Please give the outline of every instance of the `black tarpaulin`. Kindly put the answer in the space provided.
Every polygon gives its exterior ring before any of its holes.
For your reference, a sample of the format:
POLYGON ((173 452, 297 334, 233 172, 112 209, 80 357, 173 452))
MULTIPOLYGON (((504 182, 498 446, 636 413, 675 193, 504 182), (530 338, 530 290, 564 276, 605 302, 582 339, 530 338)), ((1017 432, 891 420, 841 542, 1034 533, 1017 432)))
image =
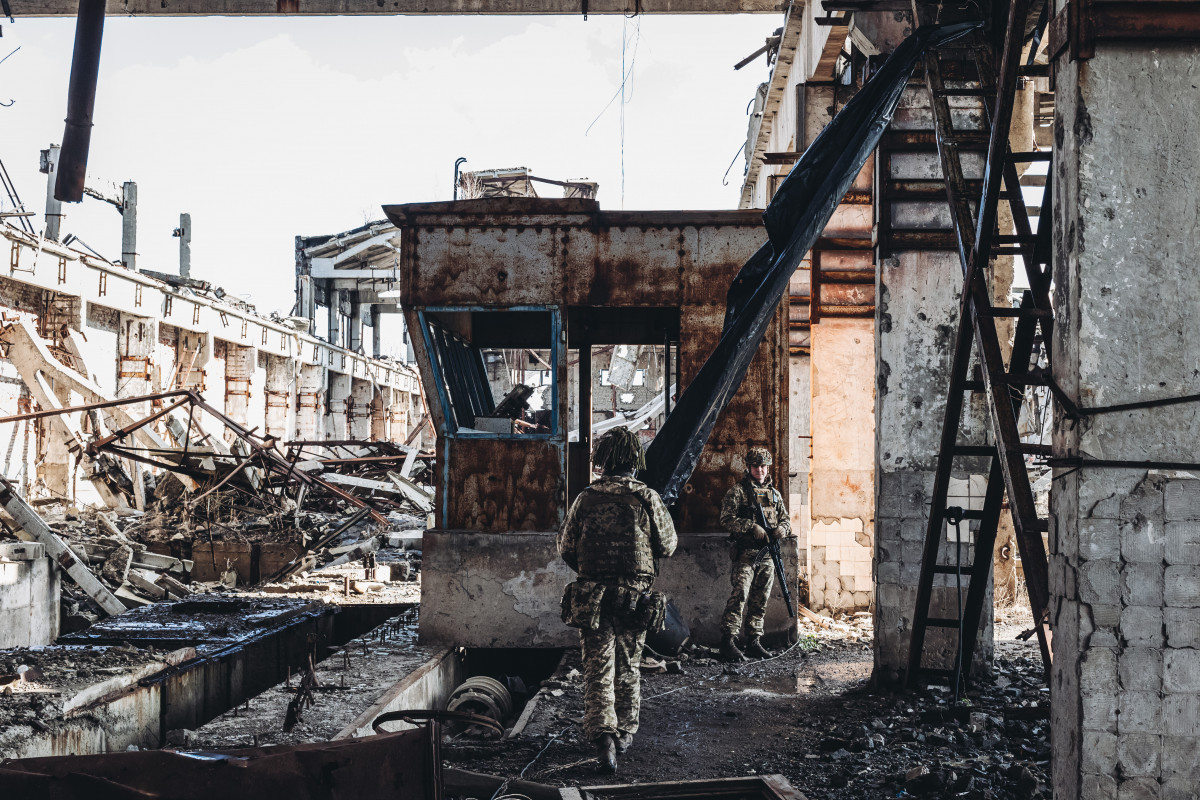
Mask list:
POLYGON ((814 244, 889 124, 918 59, 927 48, 941 46, 978 28, 982 23, 972 22, 943 26, 924 26, 904 41, 865 85, 820 133, 794 167, 763 214, 769 240, 742 268, 728 292, 724 329, 718 345, 680 399, 647 451, 646 481, 661 493, 665 502, 673 503, 696 466, 716 421, 740 385, 796 268, 814 244))

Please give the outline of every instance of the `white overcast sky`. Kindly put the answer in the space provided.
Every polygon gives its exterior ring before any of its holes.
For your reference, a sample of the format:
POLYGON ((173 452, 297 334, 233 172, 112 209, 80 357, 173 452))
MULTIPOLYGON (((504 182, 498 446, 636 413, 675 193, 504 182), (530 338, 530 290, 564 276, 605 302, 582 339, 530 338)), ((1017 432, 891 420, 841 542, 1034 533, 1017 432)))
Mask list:
MULTIPOLYGON (((626 21, 619 17, 442 17, 107 19, 89 164, 89 184, 104 189, 134 179, 139 186, 139 267, 175 273, 179 242, 171 236, 181 211, 193 216, 193 274, 255 303, 260 312, 289 311, 293 302, 293 236, 339 232, 382 217, 380 204, 450 200, 454 158, 467 156, 467 169, 527 166, 538 176, 557 179, 586 178, 599 181, 602 207, 621 208, 620 100, 604 110, 620 83, 623 34, 627 60, 637 48, 625 111, 625 209, 735 208, 743 174, 740 156, 723 187, 722 176, 746 134, 746 106, 768 71, 764 58, 736 73, 731 66, 757 48, 782 21, 775 15, 704 17, 657 16, 626 21)), ((20 47, 0 68, 0 121, 0 155, 28 210, 43 211, 46 178, 37 171, 38 151, 62 137, 75 20, 20 20, 3 24, 0 58, 20 47)), ((63 233, 75 233, 108 258, 120 258, 120 220, 115 208, 87 198, 82 204, 67 206, 63 233)))

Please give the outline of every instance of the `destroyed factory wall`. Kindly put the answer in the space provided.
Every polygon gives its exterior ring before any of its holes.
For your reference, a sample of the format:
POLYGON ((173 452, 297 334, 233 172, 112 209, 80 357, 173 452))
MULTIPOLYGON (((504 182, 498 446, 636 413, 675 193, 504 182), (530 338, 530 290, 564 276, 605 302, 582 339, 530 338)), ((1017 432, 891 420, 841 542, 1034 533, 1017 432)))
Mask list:
MULTIPOLYGON (((53 242, 33 239, 8 225, 0 229, 0 246, 11 268, 0 279, 0 309, 7 332, 26 319, 42 344, 22 348, 23 367, 0 357, 0 403, 8 414, 36 410, 34 399, 23 378, 41 372, 61 405, 140 396, 182 388, 197 390, 206 401, 236 422, 283 439, 406 439, 414 407, 420 407, 420 389, 415 373, 397 363, 363 358, 232 305, 170 286, 135 272, 84 257, 53 242), (94 397, 83 398, 67 385, 56 385, 53 374, 59 367, 75 371, 94 385, 94 397), (331 405, 328 395, 344 384, 346 391, 331 405), (337 412, 327 421, 325 411, 337 412)), ((61 419, 46 418, 8 425, 0 442, 0 472, 30 499, 51 498, 94 504, 102 500, 74 467, 77 456, 66 447, 61 419)), ((134 420, 151 412, 150 400, 123 409, 134 420)), ((199 411, 200 422, 213 430, 222 431, 222 423, 199 411)))

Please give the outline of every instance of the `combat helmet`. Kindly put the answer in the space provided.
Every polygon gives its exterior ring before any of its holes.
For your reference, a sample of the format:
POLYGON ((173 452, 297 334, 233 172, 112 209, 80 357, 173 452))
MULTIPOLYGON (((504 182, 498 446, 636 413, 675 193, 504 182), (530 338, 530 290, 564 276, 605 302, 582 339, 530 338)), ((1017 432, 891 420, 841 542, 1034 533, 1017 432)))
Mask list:
POLYGON ((633 469, 646 470, 645 456, 639 436, 625 426, 618 426, 604 433, 597 442, 593 456, 593 463, 606 473, 627 471, 633 469))
POLYGON ((749 449, 745 458, 746 467, 764 466, 770 467, 774 461, 770 452, 766 447, 760 446, 754 446, 749 449))

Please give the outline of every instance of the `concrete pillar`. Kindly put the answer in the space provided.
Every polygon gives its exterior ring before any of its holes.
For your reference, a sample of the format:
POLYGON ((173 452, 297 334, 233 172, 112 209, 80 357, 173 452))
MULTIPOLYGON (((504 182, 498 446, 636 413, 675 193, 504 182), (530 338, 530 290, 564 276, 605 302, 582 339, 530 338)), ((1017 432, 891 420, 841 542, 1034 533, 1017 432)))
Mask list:
POLYGON ((295 433, 296 438, 302 440, 324 439, 324 401, 326 389, 325 367, 319 364, 303 364, 300 369, 297 387, 296 424, 295 433))
POLYGON ((330 372, 328 376, 327 412, 326 439, 340 440, 352 438, 349 431, 350 404, 352 403, 352 379, 349 375, 330 372))
POLYGON ((390 410, 393 404, 392 399, 395 393, 391 387, 381 386, 375 394, 370 404, 370 439, 378 441, 385 441, 390 439, 390 410))
POLYGON ((809 535, 810 599, 813 607, 841 611, 867 610, 872 598, 872 561, 874 526, 874 324, 872 320, 831 318, 811 327, 811 424, 813 435, 810 496, 812 523, 809 535))
MULTIPOLYGON (((402 442, 406 441, 410 432, 410 427, 415 417, 413 411, 413 395, 405 391, 395 390, 393 394, 393 402, 388 408, 388 437, 389 441, 402 442)), ((420 440, 413 442, 414 446, 420 446, 420 440)))
POLYGON ((793 534, 797 536, 802 562, 799 567, 802 573, 809 572, 809 566, 804 561, 808 554, 808 536, 811 517, 809 502, 810 458, 812 447, 810 419, 811 415, 811 366, 809 353, 800 353, 790 356, 789 377, 790 385, 789 418, 790 445, 789 462, 791 473, 789 492, 789 505, 793 534))
POLYGON ((370 316, 370 324, 372 331, 372 343, 371 356, 378 359, 382 354, 382 328, 381 324, 382 314, 378 305, 373 304, 369 306, 370 316))
MULTIPOLYGON (((153 377, 154 361, 158 337, 156 320, 121 312, 118 316, 117 347, 119 353, 116 397, 123 398, 149 394, 154 391, 153 377)), ((150 413, 150 406, 148 402, 125 407, 134 418, 150 413)))
POLYGON ((360 352, 362 345, 363 320, 362 315, 363 307, 357 299, 351 301, 351 310, 349 315, 346 347, 353 352, 360 352))
MULTIPOLYGON (((876 504, 875 569, 875 680, 882 685, 893 685, 905 669, 932 494, 959 313, 962 274, 958 256, 950 252, 901 252, 881 262, 877 287, 875 407, 876 504)), ((981 507, 988 463, 982 459, 957 459, 948 506, 981 507)), ((938 668, 952 668, 957 649, 957 633, 932 627, 926 633, 923 665, 938 668)), ((936 576, 930 616, 957 618, 958 594, 953 576, 936 576)), ((960 442, 986 442, 986 412, 979 400, 966 402, 960 442)), ((989 672, 992 656, 991 597, 987 599, 973 661, 975 669, 989 672)), ((949 564, 955 563, 953 531, 944 531, 939 561, 949 564)), ((972 547, 962 545, 963 564, 971 564, 972 547)), ((966 540, 969 523, 961 524, 966 540)))
MULTIPOLYGON (((1194 176, 1200 171, 1200 105, 1187 101, 1200 83, 1200 44, 1123 44, 1099 42, 1091 60, 1057 60, 1054 176, 1055 284, 1054 374, 1067 395, 1086 408, 1183 396, 1200 392, 1200 286, 1194 278, 1200 243, 1194 176)), ((1085 463, 1078 469, 1058 469, 1051 490, 1049 605, 1054 647, 1052 682, 1053 787, 1056 798, 1182 798, 1195 796, 1200 760, 1200 488, 1195 472, 1091 467, 1085 463)), ((1194 403, 1067 419, 1056 408, 1054 452, 1115 461, 1195 461, 1200 447, 1200 418, 1194 403)))
POLYGON ((250 423, 250 404, 253 378, 257 363, 257 352, 255 348, 227 344, 225 350, 224 395, 224 411, 230 418, 244 426, 253 427, 250 423))
POLYGON ((371 438, 372 426, 372 404, 374 393, 374 387, 370 381, 358 379, 352 379, 347 411, 348 419, 349 439, 366 440, 371 438))
POLYGON ((265 378, 264 382, 265 432, 282 440, 291 439, 297 412, 297 384, 294 363, 291 359, 268 355, 266 362, 265 378))
POLYGON ((137 183, 129 181, 124 183, 123 188, 121 212, 122 218, 122 262, 126 268, 132 271, 137 271, 136 259, 137 217, 137 183))

